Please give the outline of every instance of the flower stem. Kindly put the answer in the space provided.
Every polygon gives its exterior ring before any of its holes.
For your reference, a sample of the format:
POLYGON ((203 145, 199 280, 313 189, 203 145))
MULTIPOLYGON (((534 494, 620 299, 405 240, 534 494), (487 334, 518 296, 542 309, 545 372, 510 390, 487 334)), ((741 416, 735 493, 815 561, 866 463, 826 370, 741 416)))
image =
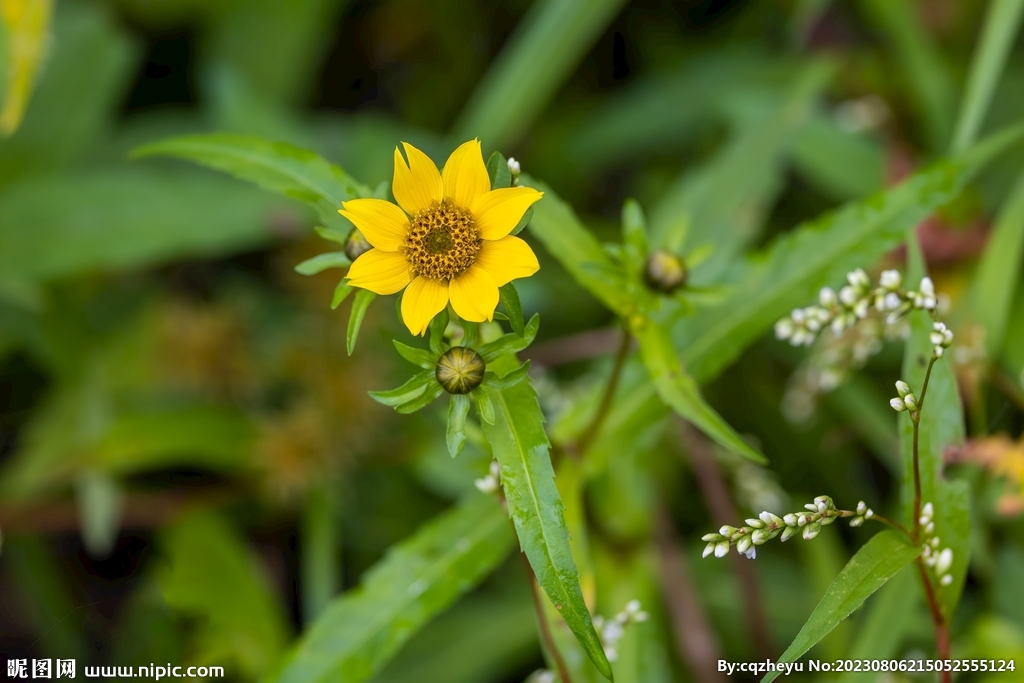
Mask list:
POLYGON ((919 446, 920 418, 923 409, 931 374, 936 360, 934 355, 929 362, 918 402, 918 408, 909 415, 913 424, 912 447, 914 487, 915 491, 913 510, 913 529, 912 540, 916 545, 920 539, 920 518, 922 501, 919 446))
POLYGON ((593 418, 585 430, 575 450, 580 454, 585 454, 599 432, 609 412, 630 348, 631 338, 627 330, 623 328, 611 373, 597 409, 593 418))
MULTIPOLYGON (((934 588, 929 578, 923 559, 919 556, 915 561, 926 596, 935 631, 936 645, 938 657, 943 660, 948 660, 950 656, 950 645, 949 632, 937 600, 934 588)), ((941 683, 951 683, 951 673, 947 670, 941 673, 941 683)))
POLYGON ((874 513, 871 518, 871 519, 887 525, 896 529, 905 534, 908 538, 912 538, 911 532, 901 524, 876 513, 874 513))
POLYGON ((536 576, 525 554, 519 553, 527 573, 542 638, 546 649, 554 662, 561 683, 573 683, 568 667, 554 639, 544 608, 543 598, 540 593, 536 576))

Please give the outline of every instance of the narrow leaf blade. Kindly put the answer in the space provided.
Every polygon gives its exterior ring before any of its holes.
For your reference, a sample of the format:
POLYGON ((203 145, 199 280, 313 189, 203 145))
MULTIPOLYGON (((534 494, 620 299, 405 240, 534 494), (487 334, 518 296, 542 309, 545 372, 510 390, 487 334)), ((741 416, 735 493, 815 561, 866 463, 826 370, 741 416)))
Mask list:
POLYGON ((367 310, 370 304, 378 296, 369 290, 363 289, 359 289, 353 302, 347 329, 347 351, 350 356, 353 353, 360 329, 367 310))

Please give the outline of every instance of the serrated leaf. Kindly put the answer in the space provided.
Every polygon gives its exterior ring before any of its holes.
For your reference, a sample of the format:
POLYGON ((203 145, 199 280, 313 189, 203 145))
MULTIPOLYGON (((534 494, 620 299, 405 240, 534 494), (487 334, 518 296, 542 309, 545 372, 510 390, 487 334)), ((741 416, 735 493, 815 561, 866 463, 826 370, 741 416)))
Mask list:
POLYGON ((539 329, 539 314, 534 314, 521 335, 515 333, 503 335, 497 339, 480 346, 477 350, 486 363, 490 363, 506 355, 517 353, 525 349, 533 342, 539 329))
POLYGON ((430 351, 409 346, 394 339, 393 344, 401 356, 406 360, 413 364, 425 369, 433 369, 436 367, 438 356, 430 351))
MULTIPOLYGON (((884 530, 871 538, 851 559, 829 588, 791 644, 779 659, 779 663, 794 662, 831 631, 861 605, 867 598, 920 554, 921 548, 910 545, 908 540, 902 533, 891 530, 884 530)), ((778 676, 780 672, 774 671, 762 678, 762 683, 768 683, 778 676)))
POLYGON ((351 261, 344 252, 327 252, 308 259, 295 266, 295 271, 303 275, 313 275, 332 268, 345 268, 351 265, 351 261))
POLYGON ((490 180, 492 190, 510 187, 512 179, 510 170, 506 158, 499 152, 495 151, 490 156, 487 163, 487 170, 490 180))
POLYGON ((374 292, 364 289, 359 289, 353 302, 347 329, 347 351, 350 356, 353 353, 360 329, 368 307, 377 296, 374 292))
POLYGON ((446 433, 446 442, 450 456, 454 459, 461 453, 465 445, 467 438, 465 430, 466 421, 471 405, 469 397, 465 395, 452 395, 449 406, 446 433))
POLYGON ((373 399, 382 404, 394 407, 413 400, 424 393, 431 382, 436 383, 433 371, 425 370, 418 373, 396 389, 379 391, 372 391, 368 392, 373 399))
POLYGON ((641 357, 662 400, 679 415, 694 425, 725 448, 759 464, 767 464, 767 459, 744 441, 733 429, 702 397, 695 381, 684 369, 673 348, 671 339, 663 328, 647 320, 638 325, 631 325, 631 332, 639 343, 641 357))
POLYGON ((144 145, 133 151, 133 158, 164 156, 186 159, 254 183, 268 190, 306 202, 316 208, 320 200, 340 209, 341 202, 371 194, 370 189, 356 182, 343 171, 314 153, 283 142, 272 142, 258 137, 225 133, 213 133, 175 137, 144 145))
POLYGON ((543 426, 544 421, 533 387, 526 381, 513 387, 492 391, 495 413, 494 424, 483 423, 484 434, 501 469, 501 482, 522 549, 529 561, 540 584, 599 671, 610 680, 612 672, 582 595, 577 568, 571 553, 569 537, 549 455, 549 442, 543 426))
POLYGON ((329 681, 362 682, 373 676, 414 633, 472 588, 503 560, 513 548, 514 537, 501 509, 494 499, 474 493, 461 501, 458 505, 422 527, 410 538, 391 548, 385 558, 367 573, 359 587, 337 598, 304 635, 274 680, 278 683, 325 683, 329 681))
POLYGON ((343 278, 335 288, 332 298, 331 306, 332 310, 337 309, 344 300, 352 293, 355 288, 350 285, 348 278, 343 278))
POLYGON ((499 299, 505 310, 508 321, 514 332, 520 336, 524 336, 525 332, 524 319, 522 308, 518 292, 513 282, 510 282, 499 288, 499 299))

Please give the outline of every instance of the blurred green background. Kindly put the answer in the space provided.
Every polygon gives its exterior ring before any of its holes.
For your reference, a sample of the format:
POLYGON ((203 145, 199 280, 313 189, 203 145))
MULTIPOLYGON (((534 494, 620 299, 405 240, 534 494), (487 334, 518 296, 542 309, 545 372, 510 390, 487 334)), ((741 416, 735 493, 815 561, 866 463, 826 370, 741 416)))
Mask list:
MULTIPOLYGON (((555 189, 603 239, 613 237, 624 198, 638 198, 656 234, 688 215, 691 244, 717 246, 693 281, 717 284, 739 256, 823 211, 878 190, 946 151, 987 3, 955 0, 499 0, 56 0, 38 80, 18 129, 0 143, 0 652, 7 656, 75 658, 83 664, 207 663, 225 666, 232 681, 269 676, 297 634, 340 592, 486 472, 490 457, 473 445, 454 462, 445 451, 442 409, 400 417, 365 395, 403 379, 389 339, 409 339, 386 301, 371 308, 354 357, 345 353, 345 308, 329 308, 337 271, 302 277, 293 266, 326 249, 305 206, 184 162, 127 159, 133 147, 171 135, 226 129, 311 148, 372 188, 391 179, 394 145, 409 140, 441 163, 456 143, 476 136, 555 189)), ((847 528, 808 544, 769 548, 752 564, 764 601, 766 631, 753 643, 732 565, 699 562, 699 535, 716 524, 665 420, 634 451, 617 454, 587 497, 600 576, 628 587, 606 613, 639 596, 656 618, 642 631, 645 680, 694 680, 660 600, 655 557, 641 552, 651 536, 646 501, 664 500, 724 657, 736 661, 784 649, 850 553, 867 537, 847 528), (644 459, 658 458, 653 481, 644 459)), ((822 397, 807 389, 804 356, 765 336, 706 388, 708 399, 773 462, 767 471, 714 454, 737 507, 755 511, 827 492, 838 501, 893 501, 898 490, 895 416, 885 406, 902 357, 900 343, 888 344, 840 388, 822 397)), ((1018 672, 998 680, 1024 680, 1024 298, 1014 269, 1004 289, 1013 307, 1001 342, 989 350, 964 315, 956 361, 972 439, 951 467, 975 489, 973 556, 964 602, 954 626, 954 656, 1018 658, 1018 672)), ((531 595, 515 557, 405 645, 374 681, 512 682, 543 666, 531 595)), ((612 317, 535 244, 543 269, 519 287, 526 311, 542 313, 541 339, 528 353, 552 425, 607 369, 607 349, 583 333, 606 328, 612 317)), ((1018 184, 1024 152, 1005 155, 917 234, 938 285, 960 312, 998 209, 1018 184)), ((932 647, 924 603, 898 604, 896 584, 814 651, 827 656, 898 656, 932 647), (880 645, 862 642, 870 618, 888 630, 880 645)), ((989 131, 1019 119, 1024 106, 1024 72, 1015 47, 982 128, 989 131)))

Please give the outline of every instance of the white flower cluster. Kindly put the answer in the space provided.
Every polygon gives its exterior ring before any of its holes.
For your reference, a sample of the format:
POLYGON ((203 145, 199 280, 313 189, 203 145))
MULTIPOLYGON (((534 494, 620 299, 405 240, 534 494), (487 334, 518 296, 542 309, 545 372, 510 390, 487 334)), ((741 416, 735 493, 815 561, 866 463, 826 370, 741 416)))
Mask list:
POLYGON ((641 603, 634 599, 627 603, 624 609, 613 618, 608 620, 599 615, 594 617, 593 623, 600 636, 605 653, 609 661, 616 661, 618 657, 618 643, 625 634, 625 627, 632 623, 639 623, 647 621, 649 617, 648 613, 642 610, 641 603))
POLYGON ((810 345, 824 328, 830 328, 837 337, 859 321, 867 318, 871 310, 889 313, 885 321, 892 325, 913 309, 936 311, 937 300, 931 279, 926 277, 921 280, 918 290, 902 290, 902 277, 897 270, 882 271, 877 288, 873 287, 870 278, 862 268, 847 274, 848 284, 837 292, 827 286, 819 292, 819 305, 795 309, 789 316, 778 321, 775 326, 776 338, 788 340, 795 346, 810 345))
POLYGON ((814 502, 804 505, 806 511, 786 514, 782 518, 765 510, 758 517, 745 520, 746 525, 741 527, 723 525, 717 533, 705 534, 701 539, 707 543, 702 556, 707 557, 712 554, 719 558, 728 554, 731 547, 734 543, 737 551, 751 559, 756 558, 756 547, 780 535, 783 542, 800 532, 804 540, 811 540, 819 534, 822 527, 831 524, 839 517, 852 517, 851 526, 858 526, 875 514, 863 502, 859 503, 856 512, 837 509, 829 496, 817 496, 814 502))
POLYGON ((890 406, 897 412, 903 412, 907 410, 913 412, 918 410, 918 402, 910 387, 906 382, 899 380, 895 385, 899 396, 890 399, 890 406))
POLYGON ((949 586, 953 581, 953 576, 949 573, 954 557, 952 549, 948 547, 940 550, 941 539, 935 535, 934 512, 934 505, 929 501, 922 508, 919 521, 921 525, 924 536, 923 555, 925 564, 933 569, 941 586, 949 586))
POLYGON ((521 167, 520 162, 513 157, 509 157, 507 160, 507 165, 512 178, 512 186, 516 185, 521 171, 521 167))
POLYGON ((477 489, 485 493, 491 493, 497 491, 500 481, 500 467, 496 459, 491 461, 489 473, 484 477, 475 479, 474 484, 477 489))

